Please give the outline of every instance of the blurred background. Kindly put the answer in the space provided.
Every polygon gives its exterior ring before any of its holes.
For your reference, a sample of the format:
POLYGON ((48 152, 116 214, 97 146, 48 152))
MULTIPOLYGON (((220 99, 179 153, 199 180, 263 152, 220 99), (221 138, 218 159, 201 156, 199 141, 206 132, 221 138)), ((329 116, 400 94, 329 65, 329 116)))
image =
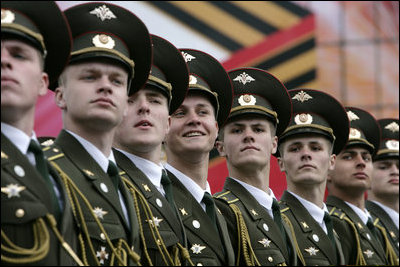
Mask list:
MULTIPOLYGON (((150 33, 158 35, 168 40, 178 48, 189 48, 201 50, 210 54, 219 60, 227 70, 239 67, 257 67, 267 70, 283 82, 288 89, 307 88, 322 90, 337 98, 345 106, 355 106, 371 112, 376 118, 399 117, 399 1, 393 1, 159 1, 105 1, 128 8, 145 23, 150 33)), ((39 100, 36 113, 35 131, 38 136, 57 136, 62 127, 61 113, 54 103, 54 94, 50 92, 39 100)), ((210 156, 209 175, 208 179, 213 193, 220 190, 228 173, 225 161, 214 150, 210 156)), ((285 176, 280 171, 274 157, 272 156, 270 186, 279 200, 286 186, 285 176)), ((87 1, 56 1, 62 10, 87 1)))

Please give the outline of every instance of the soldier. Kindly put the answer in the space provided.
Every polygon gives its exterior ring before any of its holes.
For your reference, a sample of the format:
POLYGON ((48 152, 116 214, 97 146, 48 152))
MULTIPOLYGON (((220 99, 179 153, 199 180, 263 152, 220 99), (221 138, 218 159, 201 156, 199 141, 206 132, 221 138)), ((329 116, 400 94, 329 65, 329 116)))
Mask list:
POLYGON ((373 159, 373 170, 371 180, 371 187, 368 191, 368 199, 366 202, 366 207, 374 219, 374 222, 380 223, 385 228, 392 246, 396 253, 398 259, 399 255, 399 188, 398 184, 399 180, 399 120, 391 118, 377 120, 381 130, 381 140, 379 149, 373 159))
POLYGON ((161 163, 162 143, 169 128, 170 124, 169 114, 173 113, 182 103, 188 87, 189 76, 186 63, 179 50, 163 38, 151 34, 153 49, 153 61, 151 73, 145 87, 128 98, 128 114, 117 129, 114 141, 114 154, 121 170, 125 172, 124 176, 129 180, 128 184, 133 184, 144 195, 150 206, 152 215, 147 215, 145 210, 141 210, 141 225, 143 225, 143 237, 147 247, 147 251, 142 251, 142 263, 146 265, 179 265, 187 259, 181 257, 188 254, 185 247, 186 239, 183 225, 177 212, 172 196, 168 195, 171 186, 166 183, 168 178, 162 175, 166 173, 161 163))
POLYGON ((1 229, 2 233, 1 252, 1 264, 42 265, 74 265, 82 263, 76 255, 78 237, 72 215, 71 207, 66 200, 66 192, 59 177, 44 157, 34 131, 34 119, 35 107, 38 97, 46 94, 48 88, 54 90, 56 80, 68 61, 71 45, 71 38, 68 25, 56 3, 52 1, 46 2, 3 1, 1 12, 1 170, 1 229))
POLYGON ((74 207, 74 215, 80 226, 80 240, 82 255, 86 265, 124 265, 139 264, 140 242, 138 220, 134 205, 134 201, 127 188, 121 181, 112 150, 112 144, 115 131, 127 111, 128 95, 133 93, 143 86, 148 76, 151 63, 151 42, 147 28, 134 14, 118 6, 102 3, 86 3, 68 9, 64 12, 70 24, 73 38, 73 47, 69 64, 60 77, 59 86, 56 90, 56 102, 62 111, 63 119, 63 129, 54 142, 46 151, 47 155, 52 163, 62 175, 65 183, 70 192, 69 200, 74 207))
POLYGON ((287 190, 283 193, 280 204, 282 214, 287 218, 292 227, 297 241, 296 248, 300 260, 303 265, 341 265, 345 264, 340 242, 338 237, 333 230, 330 216, 327 208, 323 201, 326 185, 328 170, 333 168, 336 154, 344 147, 348 137, 349 125, 345 110, 341 104, 333 97, 321 91, 308 89, 297 89, 289 91, 293 107, 293 113, 289 125, 279 137, 278 147, 279 155, 278 162, 281 170, 285 172, 287 181, 287 190))
POLYGON ((233 84, 234 92, 233 106, 227 121, 220 131, 217 146, 220 155, 226 157, 229 174, 225 181, 223 191, 214 195, 217 205, 226 219, 230 236, 237 258, 236 265, 298 265, 293 245, 286 237, 290 232, 284 230, 280 214, 278 202, 269 186, 270 156, 277 150, 277 137, 286 127, 290 120, 291 114, 291 100, 285 86, 276 78, 264 70, 252 68, 239 68, 228 72, 233 84))
POLYGON ((225 220, 220 213, 215 211, 215 204, 210 193, 209 185, 207 181, 209 154, 213 148, 218 132, 218 126, 223 124, 228 116, 232 103, 232 86, 229 78, 223 67, 216 59, 201 51, 189 49, 180 49, 189 67, 189 87, 187 95, 181 106, 172 114, 170 130, 166 137, 165 146, 167 157, 167 165, 168 175, 172 182, 175 202, 185 225, 191 259, 195 265, 234 265, 234 255, 225 220))
MULTIPOLYGON (((371 216, 365 208, 365 202, 364 195, 371 184, 372 166, 372 157, 379 146, 380 138, 380 131, 379 126, 374 117, 370 114, 362 109, 350 107, 346 107, 347 114, 350 122, 350 129, 348 141, 345 147, 337 155, 335 168, 329 172, 327 186, 329 194, 326 202, 332 215, 334 227, 340 237, 346 262, 351 265, 386 265, 389 263, 385 256, 385 251, 380 241, 380 237, 372 222, 371 216)), ((386 252, 390 253, 390 249, 386 252)))

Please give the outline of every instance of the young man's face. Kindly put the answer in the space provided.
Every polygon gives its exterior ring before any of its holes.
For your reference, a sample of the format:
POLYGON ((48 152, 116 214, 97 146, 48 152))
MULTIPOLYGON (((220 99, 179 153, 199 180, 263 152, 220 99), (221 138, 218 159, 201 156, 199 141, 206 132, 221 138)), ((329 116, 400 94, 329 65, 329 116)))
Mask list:
POLYGON ((274 133, 273 125, 266 119, 250 117, 246 117, 227 123, 223 129, 223 140, 217 142, 217 147, 221 156, 225 156, 229 166, 240 169, 253 168, 257 166, 265 166, 269 163, 271 154, 275 153, 277 148, 277 138, 274 133))
POLYGON ((57 104, 63 111, 63 116, 64 122, 80 125, 80 127, 90 127, 101 130, 107 130, 116 126, 120 123, 127 110, 127 94, 128 74, 123 68, 117 65, 108 64, 97 62, 87 62, 68 66, 64 72, 62 78, 62 83, 56 90, 56 98, 57 104))
POLYGON ((142 89, 128 98, 128 113, 127 115, 117 129, 115 137, 115 142, 123 148, 128 147, 130 151, 147 152, 157 146, 160 146, 169 130, 170 121, 169 117, 168 100, 160 91, 151 89, 142 89))
POLYGON ((214 146, 218 131, 218 127, 213 106, 207 98, 200 95, 190 94, 185 99, 181 106, 177 109, 171 117, 171 127, 169 132, 166 137, 166 150, 176 155, 182 155, 182 153, 209 153, 214 146))
POLYGON ((2 119, 9 117, 34 108, 38 97, 46 94, 48 87, 48 75, 42 71, 41 57, 38 50, 27 44, 18 40, 1 40, 1 103, 2 119))
POLYGON ((380 160, 373 162, 373 168, 371 186, 371 190, 373 194, 381 198, 385 198, 389 196, 395 196, 399 197, 399 159, 396 159, 388 159, 380 160))
POLYGON ((328 171, 333 169, 335 162, 335 155, 331 155, 332 143, 322 136, 315 136, 309 136, 289 138, 281 144, 280 151, 281 156, 278 161, 281 171, 285 171, 288 184, 300 184, 307 185, 320 184, 326 181, 327 177, 328 171))
POLYGON ((341 151, 337 157, 335 167, 329 174, 329 178, 330 186, 332 186, 343 192, 353 193, 355 188, 362 191, 369 189, 371 185, 371 179, 373 167, 371 154, 367 149, 357 146, 350 146, 341 151))

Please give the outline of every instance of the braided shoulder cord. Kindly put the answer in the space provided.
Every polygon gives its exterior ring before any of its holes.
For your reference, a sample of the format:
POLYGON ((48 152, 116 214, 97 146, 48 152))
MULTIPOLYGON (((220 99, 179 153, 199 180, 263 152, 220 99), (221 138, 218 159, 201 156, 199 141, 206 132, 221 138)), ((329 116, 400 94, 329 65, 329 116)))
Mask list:
MULTIPOLYGON (((89 234, 83 213, 79 203, 77 193, 79 196, 90 211, 91 215, 104 235, 107 243, 120 264, 125 265, 127 264, 120 256, 110 239, 102 224, 93 211, 90 203, 84 195, 78 188, 72 180, 54 161, 50 161, 54 168, 57 170, 61 177, 67 190, 67 193, 70 200, 74 216, 76 217, 81 224, 88 244, 92 253, 93 258, 96 262, 97 265, 101 265, 95 254, 92 242, 90 238, 89 234), (79 215, 77 215, 77 208, 79 215)), ((138 265, 140 265, 140 262, 136 260, 141 257, 136 253, 131 251, 130 255, 136 255, 131 259, 135 260, 138 265)), ((86 261, 85 264, 89 264, 86 261)), ((83 258, 85 261, 86 257, 83 258)), ((85 251, 85 249, 82 250, 85 251)))
POLYGON ((384 238, 385 242, 385 250, 386 257, 389 261, 390 266, 391 265, 398 266, 399 264, 399 259, 396 254, 387 236, 387 232, 385 228, 377 224, 377 222, 380 220, 378 219, 374 224, 381 232, 384 238))
POLYGON ((363 255, 362 251, 359 237, 358 232, 354 224, 350 219, 345 216, 343 219, 347 222, 348 222, 352 229, 353 229, 354 235, 356 239, 357 251, 357 256, 355 265, 363 266, 367 265, 366 261, 363 255))
POLYGON ((299 246, 297 241, 295 231, 293 226, 290 220, 287 215, 286 215, 282 212, 281 211, 281 216, 283 221, 288 225, 292 234, 293 241, 300 261, 303 265, 304 266, 306 266, 306 263, 299 246))

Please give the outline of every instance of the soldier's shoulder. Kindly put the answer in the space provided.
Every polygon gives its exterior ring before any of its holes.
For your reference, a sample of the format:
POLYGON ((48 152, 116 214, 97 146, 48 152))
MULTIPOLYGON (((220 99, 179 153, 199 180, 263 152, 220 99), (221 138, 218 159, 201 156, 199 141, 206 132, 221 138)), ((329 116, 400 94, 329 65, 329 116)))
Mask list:
POLYGON ((217 200, 219 200, 229 205, 230 204, 232 204, 238 201, 239 201, 239 197, 238 199, 230 190, 226 191, 225 190, 214 194, 213 197, 217 200))
POLYGON ((341 220, 343 220, 347 217, 345 212, 339 208, 332 206, 334 207, 330 207, 329 212, 329 214, 335 218, 337 218, 341 220))

